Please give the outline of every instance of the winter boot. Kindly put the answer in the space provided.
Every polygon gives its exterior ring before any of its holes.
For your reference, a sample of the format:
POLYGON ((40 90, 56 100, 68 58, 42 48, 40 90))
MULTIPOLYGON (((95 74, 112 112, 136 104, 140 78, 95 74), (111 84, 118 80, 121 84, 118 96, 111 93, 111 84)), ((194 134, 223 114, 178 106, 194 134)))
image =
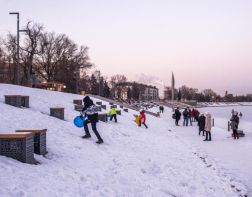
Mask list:
POLYGON ((87 138, 90 138, 92 136, 89 134, 85 134, 85 135, 81 137, 85 139, 87 138))
POLYGON ((100 139, 95 143, 100 144, 104 143, 103 142, 103 141, 104 140, 100 139))

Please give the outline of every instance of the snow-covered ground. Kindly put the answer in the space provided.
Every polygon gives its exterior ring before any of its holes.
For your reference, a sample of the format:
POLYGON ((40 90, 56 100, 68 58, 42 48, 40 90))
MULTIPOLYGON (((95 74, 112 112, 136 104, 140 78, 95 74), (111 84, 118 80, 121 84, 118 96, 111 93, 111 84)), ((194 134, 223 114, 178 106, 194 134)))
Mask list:
POLYGON ((4 84, 0 84, 0 133, 12 133, 17 129, 48 129, 47 138, 48 153, 46 157, 34 155, 41 164, 37 165, 25 164, 6 157, 0 156, 0 195, 5 197, 14 196, 99 196, 192 196, 235 196, 251 194, 252 183, 250 174, 244 175, 244 169, 249 169, 249 166, 237 166, 235 162, 229 164, 229 160, 242 160, 241 164, 252 161, 250 156, 252 146, 250 142, 252 137, 248 130, 246 137, 237 141, 226 137, 231 135, 221 128, 214 129, 212 142, 203 143, 202 138, 197 135, 197 127, 187 128, 175 127, 172 118, 170 109, 165 108, 165 113, 159 118, 147 115, 147 122, 149 129, 137 127, 133 120, 133 114, 138 113, 132 110, 127 113, 122 111, 122 116, 118 116, 118 123, 110 122, 106 123, 98 122, 98 129, 105 142, 102 146, 96 144, 94 135, 88 140, 79 137, 84 134, 83 130, 73 126, 72 119, 79 113, 74 110, 73 99, 83 98, 78 95, 47 91, 4 84), (4 98, 5 94, 21 94, 30 96, 30 109, 20 109, 4 104, 4 98), (65 107, 65 121, 60 120, 49 116, 49 107, 65 107), (241 157, 233 157, 233 153, 242 152, 241 157), (223 151, 223 156, 219 153, 223 151))

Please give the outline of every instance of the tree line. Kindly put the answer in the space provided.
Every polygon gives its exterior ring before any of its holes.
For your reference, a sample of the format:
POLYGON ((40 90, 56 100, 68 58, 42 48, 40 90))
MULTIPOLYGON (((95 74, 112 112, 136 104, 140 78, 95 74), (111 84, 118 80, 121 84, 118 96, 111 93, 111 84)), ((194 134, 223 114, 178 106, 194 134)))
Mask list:
MULTIPOLYGON (((248 95, 235 95, 226 93, 224 96, 221 96, 211 89, 205 89, 201 91, 198 91, 200 90, 196 88, 192 88, 185 85, 184 85, 176 89, 176 87, 174 92, 175 100, 181 101, 182 100, 195 100, 199 102, 252 102, 252 96, 248 95)), ((166 87, 165 90, 165 98, 166 100, 170 100, 172 96, 172 91, 171 87, 166 87)))
MULTIPOLYGON (((5 37, 0 39, 0 82, 5 83, 15 84, 16 75, 18 74, 20 79, 19 85, 31 87, 36 82, 55 82, 65 84, 66 92, 78 93, 83 92, 110 98, 122 99, 122 87, 117 85, 128 81, 124 75, 116 74, 109 79, 98 70, 94 71, 91 75, 87 74, 90 69, 94 68, 94 64, 90 62, 87 46, 80 46, 64 34, 58 34, 53 32, 49 32, 45 30, 44 26, 38 23, 28 22, 23 29, 27 30, 21 35, 22 38, 20 44, 20 54, 19 71, 17 74, 17 50, 16 35, 10 33, 5 37)), ((138 99, 140 86, 138 83, 134 83, 134 89, 129 94, 129 99, 138 99)))

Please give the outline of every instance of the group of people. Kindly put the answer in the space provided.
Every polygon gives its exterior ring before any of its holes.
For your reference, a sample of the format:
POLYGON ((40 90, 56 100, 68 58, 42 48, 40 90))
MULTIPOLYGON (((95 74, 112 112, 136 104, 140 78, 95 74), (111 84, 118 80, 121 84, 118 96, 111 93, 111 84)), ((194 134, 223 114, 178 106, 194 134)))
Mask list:
MULTIPOLYGON (((181 115, 183 115, 183 126, 188 126, 188 122, 190 122, 191 127, 192 125, 192 121, 194 121, 198 122, 199 131, 199 135, 200 135, 202 131, 202 136, 206 136, 207 137, 203 140, 206 141, 210 141, 212 140, 211 135, 211 129, 212 125, 211 114, 208 112, 204 113, 206 114, 200 113, 199 112, 199 111, 195 109, 185 108, 183 112, 182 113, 180 112, 179 107, 177 107, 174 112, 173 117, 175 120, 175 125, 178 126, 179 126, 179 121, 181 117, 181 115)), ((239 116, 242 117, 242 113, 240 111, 239 115, 238 112, 233 110, 231 111, 232 115, 230 121, 230 125, 233 132, 232 136, 233 136, 234 139, 239 139, 238 127, 239 123, 239 116)))
POLYGON ((183 126, 188 126, 189 122, 192 127, 192 122, 198 122, 199 131, 199 135, 200 135, 202 131, 204 137, 205 135, 206 137, 204 141, 211 141, 211 123, 212 125, 211 119, 211 115, 208 111, 204 114, 200 113, 198 110, 193 108, 192 110, 188 107, 184 109, 182 113, 180 112, 179 107, 177 107, 173 115, 173 119, 175 119, 175 125, 178 126, 179 126, 179 121, 181 117, 182 114, 183 116, 183 126))
MULTIPOLYGON (((198 110, 194 109, 191 110, 189 107, 185 108, 181 114, 178 106, 174 111, 173 117, 175 120, 175 125, 179 127, 179 120, 183 114, 183 126, 188 126, 189 121, 191 126, 194 121, 198 122, 199 132, 199 136, 201 133, 206 137, 204 141, 211 141, 211 125, 212 127, 211 114, 208 112, 200 114, 198 110)), ((98 113, 99 109, 92 101, 89 96, 85 96, 83 100, 84 104, 84 108, 83 108, 81 113, 81 117, 85 116, 86 117, 83 121, 84 128, 85 134, 82 138, 90 138, 91 136, 88 126, 89 122, 91 125, 91 127, 98 140, 96 143, 100 144, 104 142, 100 135, 97 129, 96 125, 98 121, 98 113)), ((236 111, 232 110, 232 116, 230 120, 231 129, 233 130, 233 135, 234 139, 239 139, 238 128, 239 122, 239 115, 243 116, 240 114, 236 111)), ((145 110, 141 109, 140 114, 136 116, 136 122, 139 127, 143 124, 147 129, 145 110)), ((108 113, 112 122, 113 118, 117 123, 117 112, 114 106, 112 106, 108 113)), ((159 108, 161 113, 165 110, 160 108, 159 108)))
POLYGON ((183 126, 188 126, 189 122, 190 122, 191 127, 192 126, 192 122, 198 121, 199 116, 199 112, 198 110, 193 108, 192 110, 188 107, 183 110, 182 114, 181 113, 179 109, 179 108, 178 106, 175 110, 174 114, 173 115, 173 119, 175 119, 175 125, 178 126, 179 126, 179 121, 181 117, 181 115, 183 115, 183 126))

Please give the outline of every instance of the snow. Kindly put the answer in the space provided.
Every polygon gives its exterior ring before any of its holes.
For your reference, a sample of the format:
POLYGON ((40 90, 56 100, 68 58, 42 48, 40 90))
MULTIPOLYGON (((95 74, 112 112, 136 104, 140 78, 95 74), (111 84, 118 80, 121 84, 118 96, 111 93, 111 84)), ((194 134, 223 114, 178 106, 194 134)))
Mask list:
POLYGON ((48 153, 46 157, 35 155, 40 164, 36 165, 25 164, 0 155, 0 171, 1 175, 0 184, 0 196, 8 197, 17 196, 135 196, 228 196, 237 196, 251 193, 252 183, 250 173, 244 174, 249 169, 251 149, 251 133, 247 132, 245 138, 235 141, 227 137, 231 134, 218 127, 213 134, 214 141, 203 143, 201 137, 197 136, 197 127, 186 128, 173 126, 172 113, 170 109, 166 108, 160 119, 147 114, 147 123, 149 130, 135 125, 133 114, 139 113, 130 109, 128 113, 122 111, 122 116, 118 116, 118 123, 110 122, 106 123, 98 122, 98 130, 106 143, 97 146, 95 137, 91 130, 92 139, 82 139, 83 130, 73 126, 72 120, 79 113, 74 110, 73 99, 82 99, 82 96, 71 94, 34 89, 4 84, 0 84, 0 117, 1 121, 0 128, 0 133, 12 133, 18 129, 48 129, 47 136, 47 145, 48 153), (4 104, 4 97, 8 94, 30 95, 30 109, 20 109, 4 104), (48 116, 50 107, 65 107, 65 121, 48 116), (233 157, 232 152, 242 153, 235 158, 236 162, 229 162, 233 157))

